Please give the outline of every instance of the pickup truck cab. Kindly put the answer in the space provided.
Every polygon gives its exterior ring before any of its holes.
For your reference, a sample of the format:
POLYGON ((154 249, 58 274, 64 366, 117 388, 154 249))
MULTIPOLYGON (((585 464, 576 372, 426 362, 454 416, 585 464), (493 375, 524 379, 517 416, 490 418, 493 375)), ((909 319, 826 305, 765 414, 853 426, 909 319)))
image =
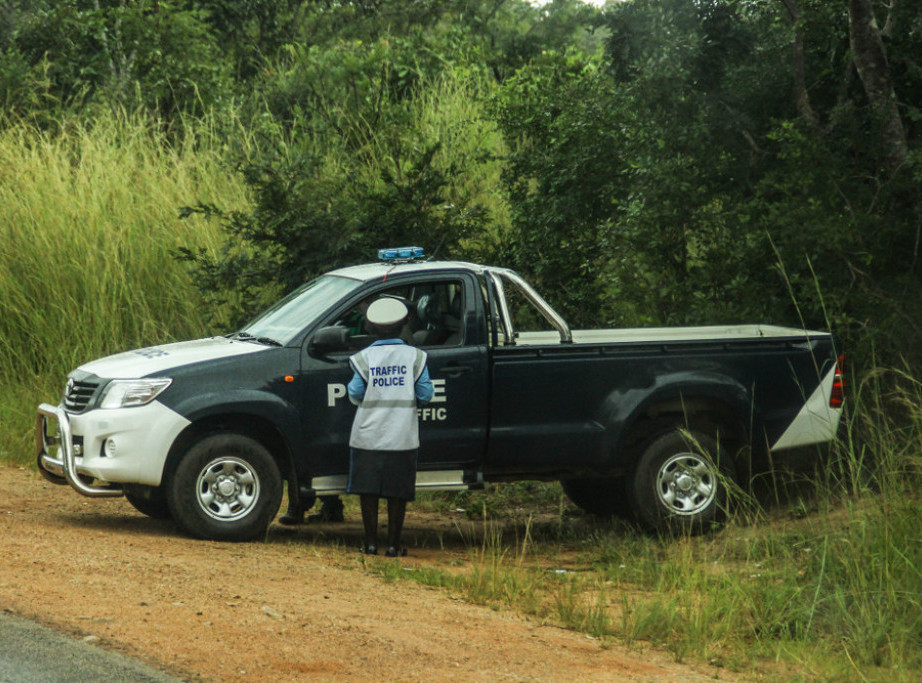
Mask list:
POLYGON ((602 516, 628 510, 653 531, 704 530, 721 517, 730 483, 748 475, 753 463, 768 453, 833 439, 842 408, 841 361, 830 333, 762 325, 573 331, 536 291, 512 270, 466 263, 407 258, 338 269, 301 286, 242 329, 230 335, 140 349, 89 362, 70 373, 61 404, 39 406, 36 427, 38 469, 54 483, 68 484, 85 496, 124 495, 140 512, 156 517, 171 517, 184 532, 202 538, 236 541, 260 538, 277 513, 285 488, 307 508, 317 496, 344 493, 349 465, 348 439, 354 411, 345 389, 352 375, 347 358, 374 340, 365 327, 363 312, 369 302, 382 295, 402 297, 413 313, 401 336, 426 351, 436 396, 419 411, 421 443, 416 483, 419 490, 458 490, 484 487, 485 482, 559 479, 574 504, 602 516))

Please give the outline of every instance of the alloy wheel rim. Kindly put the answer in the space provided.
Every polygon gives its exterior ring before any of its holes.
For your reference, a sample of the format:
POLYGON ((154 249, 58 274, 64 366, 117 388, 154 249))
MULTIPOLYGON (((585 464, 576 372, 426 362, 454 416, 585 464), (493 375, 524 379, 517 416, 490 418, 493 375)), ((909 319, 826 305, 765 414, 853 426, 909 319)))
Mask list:
POLYGON ((710 506, 716 498, 718 487, 718 475, 713 465, 701 455, 693 453, 680 453, 672 456, 664 462, 657 472, 656 483, 656 493, 659 500, 672 514, 683 516, 699 514, 710 506))
POLYGON ((202 469, 198 477, 196 487, 197 501, 200 508, 205 514, 216 520, 224 522, 234 521, 246 516, 254 507, 259 498, 260 482, 255 470, 246 461, 232 457, 222 457, 212 461, 202 469))

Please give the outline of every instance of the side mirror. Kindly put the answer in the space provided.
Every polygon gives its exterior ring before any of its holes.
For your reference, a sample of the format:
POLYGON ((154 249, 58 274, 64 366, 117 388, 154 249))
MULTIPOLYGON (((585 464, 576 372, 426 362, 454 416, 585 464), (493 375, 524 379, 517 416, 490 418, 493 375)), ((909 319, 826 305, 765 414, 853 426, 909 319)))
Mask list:
POLYGON ((313 354, 323 355, 333 352, 349 350, 349 330, 341 326, 322 327, 315 333, 309 344, 309 351, 313 354))

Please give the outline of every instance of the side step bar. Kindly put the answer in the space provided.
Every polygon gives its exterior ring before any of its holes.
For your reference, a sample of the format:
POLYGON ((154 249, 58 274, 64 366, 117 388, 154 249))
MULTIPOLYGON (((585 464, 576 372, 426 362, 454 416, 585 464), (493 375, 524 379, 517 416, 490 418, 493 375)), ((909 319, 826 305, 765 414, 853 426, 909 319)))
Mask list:
MULTIPOLYGON (((418 471, 416 477, 416 491, 450 491, 477 490, 485 488, 482 472, 466 470, 446 470, 444 471, 418 471)), ((303 497, 346 494, 348 475, 334 475, 312 478, 311 483, 311 488, 300 487, 300 492, 303 497)))

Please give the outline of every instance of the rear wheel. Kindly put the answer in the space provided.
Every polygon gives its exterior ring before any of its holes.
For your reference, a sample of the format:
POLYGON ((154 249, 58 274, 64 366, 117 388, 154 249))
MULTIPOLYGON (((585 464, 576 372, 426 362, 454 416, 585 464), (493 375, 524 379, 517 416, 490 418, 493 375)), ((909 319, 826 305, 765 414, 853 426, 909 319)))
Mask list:
POLYGON ((701 432, 676 430, 651 439, 644 448, 628 485, 628 492, 632 507, 637 517, 647 527, 660 533, 701 533, 722 520, 726 510, 728 486, 735 480, 735 471, 730 455, 721 453, 718 442, 712 437, 701 432))
POLYGON ((197 537, 222 541, 247 541, 262 537, 279 508, 282 496, 282 480, 277 463, 265 447, 253 439, 239 434, 221 433, 207 436, 191 446, 176 467, 167 490, 167 501, 174 520, 183 531, 197 537))

